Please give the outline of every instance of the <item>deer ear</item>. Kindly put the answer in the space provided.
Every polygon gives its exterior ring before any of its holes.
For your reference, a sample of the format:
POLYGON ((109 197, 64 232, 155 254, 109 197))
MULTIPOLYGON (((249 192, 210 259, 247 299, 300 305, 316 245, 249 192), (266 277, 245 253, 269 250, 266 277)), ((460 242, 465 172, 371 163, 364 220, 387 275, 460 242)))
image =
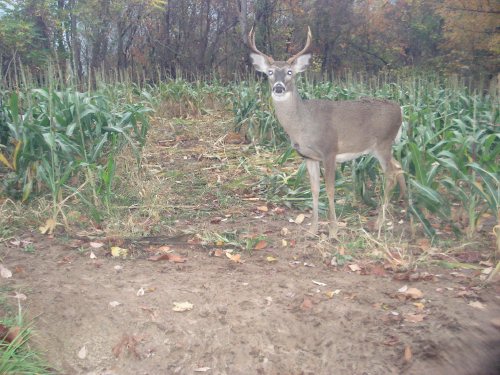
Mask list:
POLYGON ((304 71, 309 65, 311 57, 311 54, 306 54, 299 56, 294 62, 292 66, 294 73, 299 73, 304 71))
POLYGON ((269 69, 269 65, 266 58, 264 56, 254 53, 250 53, 250 57, 252 61, 254 67, 257 71, 267 73, 269 69))

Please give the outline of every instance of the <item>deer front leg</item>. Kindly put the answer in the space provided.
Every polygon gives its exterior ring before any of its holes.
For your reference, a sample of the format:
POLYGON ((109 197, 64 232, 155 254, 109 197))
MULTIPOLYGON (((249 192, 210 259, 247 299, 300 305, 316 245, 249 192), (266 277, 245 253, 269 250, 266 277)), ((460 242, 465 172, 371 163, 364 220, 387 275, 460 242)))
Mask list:
POLYGON ((336 167, 336 156, 332 156, 324 161, 325 172, 325 180, 326 190, 329 202, 329 239, 337 239, 338 228, 334 201, 335 189, 336 167))
POLYGON ((311 234, 316 234, 318 229, 318 219, 319 201, 320 179, 320 162, 315 160, 310 159, 306 159, 306 165, 308 172, 310 180, 311 189, 313 201, 313 214, 311 230, 311 234))

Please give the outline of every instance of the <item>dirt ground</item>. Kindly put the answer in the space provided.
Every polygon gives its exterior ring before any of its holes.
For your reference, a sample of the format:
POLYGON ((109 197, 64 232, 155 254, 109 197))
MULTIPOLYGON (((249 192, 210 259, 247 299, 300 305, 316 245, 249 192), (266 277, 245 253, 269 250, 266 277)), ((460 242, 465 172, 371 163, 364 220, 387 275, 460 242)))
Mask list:
MULTIPOLYGON (((384 256, 385 246, 369 246, 365 253, 335 264, 329 254, 334 251, 343 252, 343 242, 323 245, 321 239, 310 239, 304 235, 308 219, 301 225, 289 222, 301 211, 274 206, 249 195, 245 189, 225 202, 217 192, 217 183, 235 178, 235 169, 224 169, 230 150, 217 151, 219 133, 204 135, 204 139, 181 135, 180 124, 171 124, 163 134, 153 133, 152 148, 147 150, 145 168, 171 180, 162 182, 168 202, 162 201, 171 216, 175 216, 167 233, 158 232, 138 242, 136 234, 111 236, 109 232, 85 236, 60 230, 52 237, 27 230, 0 244, 1 263, 13 273, 13 277, 0 280, 12 296, 17 292, 27 296, 21 303, 36 328, 33 343, 58 374, 66 374, 306 374, 436 374, 491 375, 500 373, 500 286, 498 282, 484 286, 482 273, 488 261, 479 256, 471 261, 476 267, 449 269, 416 262, 408 271, 394 266, 395 256, 384 256), (261 235, 249 251, 215 239, 207 240, 207 233, 220 233, 237 230, 248 238, 261 235), (199 191, 191 173, 208 173, 206 168, 216 168, 199 191), (204 203, 183 200, 189 191, 204 203), (172 147, 178 147, 176 157, 169 153, 172 147), (193 182, 189 190, 182 181, 193 182), (170 171, 166 176, 160 174, 162 169, 170 171), (127 249, 125 254, 112 246, 127 249), (241 252, 227 252, 231 248, 241 252)), ((491 249, 481 247, 467 254, 491 254, 491 249)), ((156 216, 150 213, 145 220, 152 226, 156 216)))

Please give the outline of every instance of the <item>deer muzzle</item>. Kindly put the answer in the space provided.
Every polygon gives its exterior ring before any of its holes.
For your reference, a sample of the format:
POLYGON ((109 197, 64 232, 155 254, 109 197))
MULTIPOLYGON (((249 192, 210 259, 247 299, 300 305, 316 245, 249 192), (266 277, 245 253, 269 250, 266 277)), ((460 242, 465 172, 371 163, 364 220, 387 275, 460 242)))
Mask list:
POLYGON ((281 82, 278 82, 274 84, 272 90, 274 94, 281 95, 285 94, 286 90, 286 89, 285 85, 281 82))

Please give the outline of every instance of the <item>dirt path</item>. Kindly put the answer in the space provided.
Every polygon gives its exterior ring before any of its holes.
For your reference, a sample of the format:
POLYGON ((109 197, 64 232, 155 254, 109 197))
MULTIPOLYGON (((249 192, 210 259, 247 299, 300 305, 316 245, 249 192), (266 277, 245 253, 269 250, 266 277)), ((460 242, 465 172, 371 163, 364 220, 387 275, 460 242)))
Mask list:
POLYGON ((53 366, 65 374, 190 374, 208 367, 207 374, 447 374, 494 374, 492 367, 499 334, 490 321, 500 315, 498 288, 474 290, 467 287, 473 274, 461 271, 458 277, 444 271, 429 281, 396 281, 379 269, 366 275, 306 262, 297 258, 298 251, 266 251, 247 256, 242 264, 195 249, 179 248, 177 252, 188 260, 184 263, 118 260, 105 255, 105 251, 95 250, 96 260, 76 253, 65 245, 36 236, 30 238, 37 246, 34 254, 21 252, 15 247, 2 248, 5 265, 18 271, 8 286, 27 295, 26 307, 31 317, 36 317, 36 342, 53 366), (405 298, 397 291, 406 284, 421 291, 424 296, 414 300, 405 298), (173 312, 174 301, 193 303, 192 311, 173 312), (471 306, 469 301, 480 301, 484 309, 471 306), (269 262, 267 256, 279 256, 279 261, 269 262), (86 354, 80 352, 85 345, 86 354))
MULTIPOLYGON (((252 191, 246 185, 222 195, 220 182, 234 181, 243 170, 228 168, 229 160, 237 161, 243 151, 231 154, 230 150, 217 151, 218 133, 195 137, 189 128, 172 125, 171 131, 155 132, 145 168, 167 179, 160 181, 164 211, 159 214, 148 212, 143 226, 160 225, 162 218, 173 217, 166 232, 193 233, 175 241, 163 240, 184 262, 152 261, 147 258, 161 251, 160 244, 134 246, 119 239, 107 237, 102 248, 92 248, 89 242, 58 234, 55 239, 32 233, 21 234, 18 239, 30 242, 29 249, 11 241, 0 243, 3 264, 14 273, 13 278, 0 280, 11 291, 25 294, 24 308, 36 324, 35 344, 58 373, 67 374, 339 374, 434 374, 493 375, 499 372, 499 347, 500 287, 498 283, 485 287, 480 286, 480 270, 421 269, 406 273, 396 273, 382 257, 368 258, 373 252, 334 267, 318 241, 307 239, 301 226, 288 222, 300 212, 269 205, 269 212, 253 199, 243 200, 252 191), (266 237, 261 250, 241 251, 241 263, 229 258, 215 243, 200 246, 198 233, 219 233, 240 230, 240 241, 257 236, 266 237), (118 244, 130 251, 126 259, 112 256, 109 245, 118 244), (193 309, 180 312, 173 311, 175 302, 189 302, 193 309)), ((140 193, 145 196, 155 188, 145 183, 140 193)), ((140 220, 130 217, 132 231, 140 220)))

